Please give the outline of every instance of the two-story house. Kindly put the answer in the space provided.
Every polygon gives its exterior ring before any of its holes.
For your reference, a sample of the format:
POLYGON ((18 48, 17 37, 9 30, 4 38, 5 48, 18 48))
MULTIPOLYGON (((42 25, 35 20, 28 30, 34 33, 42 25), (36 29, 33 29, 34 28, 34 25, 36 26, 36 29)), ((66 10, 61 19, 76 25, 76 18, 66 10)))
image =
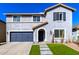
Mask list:
POLYGON ((63 4, 59 4, 49 7, 46 9, 45 10, 43 13, 8 13, 4 14, 6 15, 6 38, 7 42, 65 42, 69 40, 72 40, 72 12, 73 12, 76 10, 72 8, 63 4))

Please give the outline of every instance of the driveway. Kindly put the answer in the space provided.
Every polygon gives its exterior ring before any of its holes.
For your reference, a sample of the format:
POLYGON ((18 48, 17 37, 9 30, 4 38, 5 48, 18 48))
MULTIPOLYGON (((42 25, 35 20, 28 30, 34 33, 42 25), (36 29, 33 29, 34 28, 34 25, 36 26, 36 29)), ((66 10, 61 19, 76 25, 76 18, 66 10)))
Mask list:
POLYGON ((28 55, 30 51, 32 44, 33 43, 29 43, 24 42, 20 43, 8 43, 4 45, 0 46, 0 55, 28 55))

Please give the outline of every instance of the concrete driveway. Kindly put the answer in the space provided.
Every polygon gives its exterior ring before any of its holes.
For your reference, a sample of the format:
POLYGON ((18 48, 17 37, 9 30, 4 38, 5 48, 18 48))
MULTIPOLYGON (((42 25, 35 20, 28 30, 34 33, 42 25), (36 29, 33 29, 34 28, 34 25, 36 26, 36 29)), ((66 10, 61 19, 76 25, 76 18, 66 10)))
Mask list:
POLYGON ((32 44, 32 43, 23 42, 21 43, 8 43, 4 45, 1 45, 0 48, 0 55, 28 55, 30 51, 32 44))

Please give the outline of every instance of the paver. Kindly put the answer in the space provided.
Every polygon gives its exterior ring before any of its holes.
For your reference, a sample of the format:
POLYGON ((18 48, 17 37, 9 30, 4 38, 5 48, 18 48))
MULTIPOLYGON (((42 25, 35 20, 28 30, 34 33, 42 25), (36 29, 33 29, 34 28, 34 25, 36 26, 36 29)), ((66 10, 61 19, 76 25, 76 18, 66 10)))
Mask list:
POLYGON ((45 47, 43 48, 44 47, 40 48, 40 50, 44 51, 42 50, 48 50, 50 49, 45 47))
POLYGON ((40 51, 41 55, 52 55, 53 54, 50 50, 46 44, 40 44, 40 51))
POLYGON ((41 55, 52 55, 51 51, 50 50, 48 51, 44 50, 46 51, 41 51, 41 55))

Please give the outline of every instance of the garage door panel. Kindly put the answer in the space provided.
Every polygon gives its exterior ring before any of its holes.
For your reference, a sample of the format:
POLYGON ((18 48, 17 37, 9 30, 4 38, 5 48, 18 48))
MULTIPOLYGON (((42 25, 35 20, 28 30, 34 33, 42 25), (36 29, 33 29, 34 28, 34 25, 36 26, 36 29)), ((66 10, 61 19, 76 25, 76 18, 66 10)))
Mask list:
POLYGON ((33 40, 33 32, 12 32, 10 33, 11 35, 10 41, 13 42, 32 42, 33 40))
POLYGON ((14 42, 17 37, 14 32, 13 34, 12 32, 11 36, 12 40, 10 41, 13 41, 14 39, 14 42))
POLYGON ((16 37, 17 35, 16 41, 22 41, 22 34, 21 33, 17 33, 16 37))
POLYGON ((24 33, 22 34, 23 36, 23 40, 26 40, 27 38, 27 41, 33 41, 34 40, 30 38, 33 38, 33 33, 24 33), (30 39, 31 40, 29 40, 29 39, 30 39))

